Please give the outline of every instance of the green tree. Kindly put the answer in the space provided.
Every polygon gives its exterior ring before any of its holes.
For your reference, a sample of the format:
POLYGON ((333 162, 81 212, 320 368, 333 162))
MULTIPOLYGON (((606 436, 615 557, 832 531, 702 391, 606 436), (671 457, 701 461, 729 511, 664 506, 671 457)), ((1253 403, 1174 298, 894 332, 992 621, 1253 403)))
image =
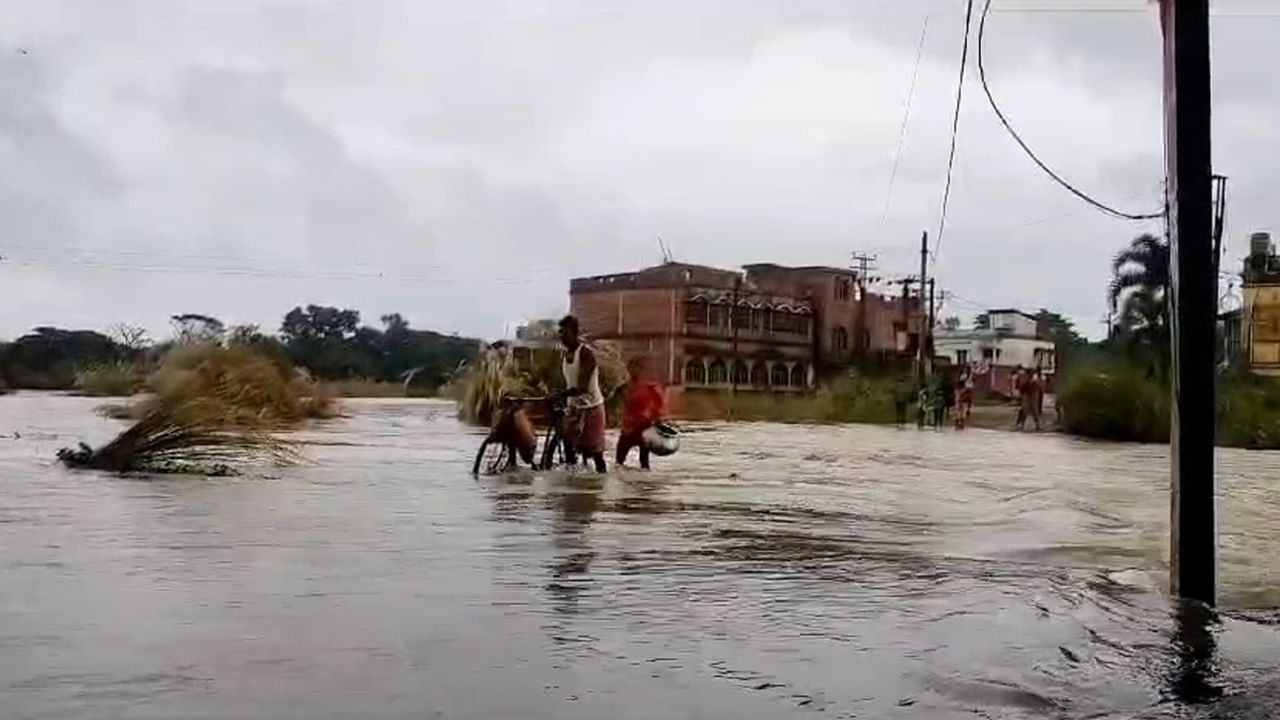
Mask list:
POLYGON ((1166 240, 1150 234, 1141 234, 1115 256, 1112 264, 1113 276, 1108 289, 1108 301, 1114 317, 1114 328, 1119 337, 1113 338, 1123 347, 1143 356, 1160 368, 1166 367, 1169 352, 1168 295, 1170 264, 1170 250, 1166 240))
POLYGON ((1036 315, 1037 335, 1042 338, 1053 341, 1058 347, 1073 346, 1087 344, 1087 340, 1077 332, 1072 321, 1056 312, 1041 308, 1036 315))
POLYGON ((31 332, 6 345, 0 359, 0 373, 4 378, 4 384, 14 388, 47 389, 69 389, 74 386, 76 370, 92 365, 116 361, 126 354, 123 349, 102 333, 86 330, 68 330, 51 327, 37 327, 31 332))
POLYGON ((175 341, 181 344, 187 344, 203 342, 217 342, 221 340, 226 330, 225 325, 218 319, 207 315, 195 313, 187 313, 171 316, 171 321, 174 331, 175 341))

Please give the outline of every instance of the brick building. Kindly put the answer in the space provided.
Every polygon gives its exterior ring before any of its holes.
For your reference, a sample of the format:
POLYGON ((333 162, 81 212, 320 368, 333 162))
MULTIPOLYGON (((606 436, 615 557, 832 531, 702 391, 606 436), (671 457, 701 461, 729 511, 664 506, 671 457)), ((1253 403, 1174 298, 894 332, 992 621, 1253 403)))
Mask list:
POLYGON ((826 267, 787 267, 770 264, 747 265, 743 272, 679 263, 669 263, 632 272, 573 279, 570 285, 571 312, 579 318, 583 333, 592 338, 618 342, 627 356, 646 355, 655 371, 676 396, 688 388, 727 389, 746 391, 798 392, 810 388, 821 373, 848 365, 860 352, 890 355, 913 349, 910 337, 919 330, 919 304, 863 292, 852 270, 826 267))

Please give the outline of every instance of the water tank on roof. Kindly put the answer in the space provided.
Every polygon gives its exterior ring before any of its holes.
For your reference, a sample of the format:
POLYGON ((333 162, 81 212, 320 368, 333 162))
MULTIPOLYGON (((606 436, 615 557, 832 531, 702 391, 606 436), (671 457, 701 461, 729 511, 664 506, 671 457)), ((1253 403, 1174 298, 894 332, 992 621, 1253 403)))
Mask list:
POLYGON ((1250 239, 1250 255, 1267 255, 1272 254, 1273 250, 1271 239, 1271 234, 1268 232, 1256 232, 1251 234, 1250 239))

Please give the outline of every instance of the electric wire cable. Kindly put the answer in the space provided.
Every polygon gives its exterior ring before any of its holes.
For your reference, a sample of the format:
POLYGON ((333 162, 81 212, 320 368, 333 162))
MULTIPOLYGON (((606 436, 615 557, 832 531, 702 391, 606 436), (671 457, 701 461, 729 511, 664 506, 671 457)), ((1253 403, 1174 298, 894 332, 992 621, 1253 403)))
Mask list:
POLYGON ((1037 166, 1056 182, 1074 195, 1101 211, 1113 217, 1126 220, 1141 221, 1163 218, 1166 214, 1163 210, 1155 213, 1137 214, 1123 212, 1097 200, 1069 183, 1042 160, 1035 153, 1015 130, 995 100, 987 81, 984 62, 984 43, 986 23, 994 0, 986 0, 980 19, 977 40, 977 62, 980 83, 991 107, 1000 122, 1019 146, 1037 166))
POLYGON ((905 142, 908 125, 927 35, 929 19, 927 15, 924 20, 916 57, 915 64, 910 83, 903 117, 889 179, 885 202, 880 223, 881 227, 885 225, 891 204, 895 182, 905 142))

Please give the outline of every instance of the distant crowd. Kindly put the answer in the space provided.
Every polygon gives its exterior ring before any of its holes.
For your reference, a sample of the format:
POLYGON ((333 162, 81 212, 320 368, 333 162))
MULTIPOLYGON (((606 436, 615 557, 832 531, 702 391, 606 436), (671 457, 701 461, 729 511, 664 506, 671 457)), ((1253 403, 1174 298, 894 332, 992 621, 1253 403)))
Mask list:
MULTIPOLYGON (((895 390, 894 397, 896 420, 899 425, 906 424, 911 406, 915 407, 917 425, 937 427, 952 423, 956 429, 964 429, 971 419, 975 393, 975 370, 968 366, 953 370, 946 370, 936 373, 921 383, 914 383, 907 379, 901 380, 895 390)), ((1037 431, 1042 428, 1046 390, 1046 381, 1041 369, 1019 366, 1012 376, 1010 390, 1016 409, 1012 424, 1016 430, 1025 430, 1029 420, 1037 431)))

